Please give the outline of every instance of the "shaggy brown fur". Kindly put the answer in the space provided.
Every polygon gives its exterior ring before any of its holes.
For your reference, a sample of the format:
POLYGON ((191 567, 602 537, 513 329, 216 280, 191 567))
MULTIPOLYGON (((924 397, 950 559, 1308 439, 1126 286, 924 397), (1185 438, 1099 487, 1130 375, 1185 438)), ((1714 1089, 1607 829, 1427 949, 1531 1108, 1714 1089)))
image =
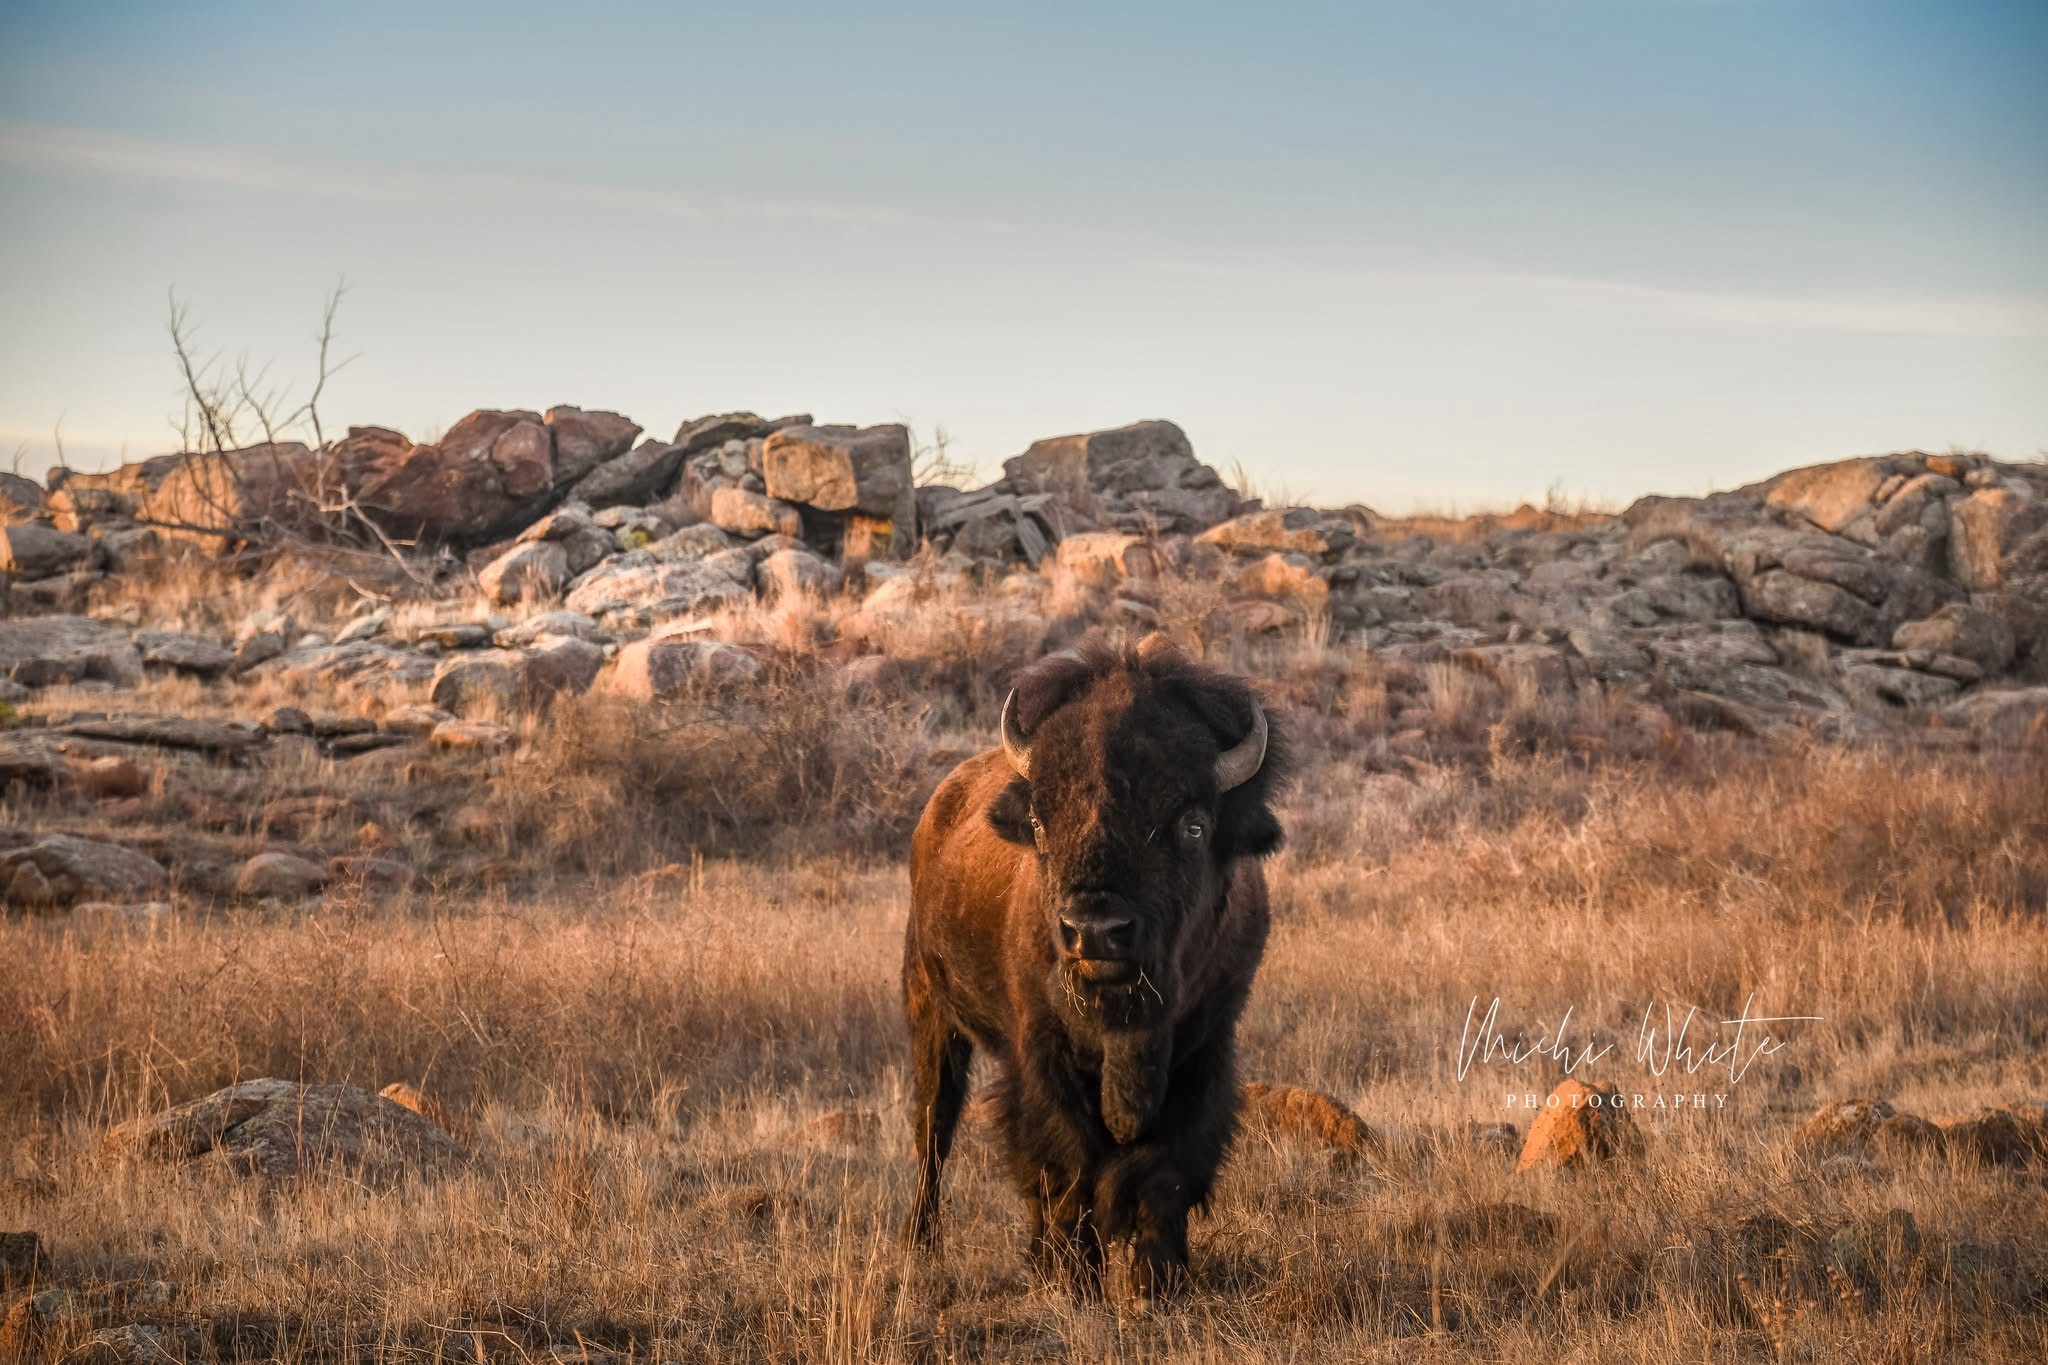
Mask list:
POLYGON ((978 1046, 997 1062, 1000 1125, 1014 1183, 1028 1202, 1039 1260, 1090 1286, 1102 1272, 1104 1243, 1130 1243, 1132 1288, 1142 1298, 1177 1281, 1185 1270, 1187 1213, 1204 1204, 1233 1132, 1238 1099, 1234 1071, 1235 1029, 1268 933, 1267 893, 1259 862, 1281 839, 1270 805, 1284 754, 1271 720, 1264 762, 1247 782, 1219 792, 1215 762, 1251 730, 1257 704, 1247 685, 1193 663, 1157 635, 1125 654, 1094 646, 1041 661, 1018 680, 1016 717, 1029 743, 1029 781, 997 749, 963 763, 937 789, 914 836, 903 986, 914 1051, 913 1117, 922 1170, 910 1234, 923 1245, 934 1238, 941 1174, 966 1092, 969 1061, 978 1046))

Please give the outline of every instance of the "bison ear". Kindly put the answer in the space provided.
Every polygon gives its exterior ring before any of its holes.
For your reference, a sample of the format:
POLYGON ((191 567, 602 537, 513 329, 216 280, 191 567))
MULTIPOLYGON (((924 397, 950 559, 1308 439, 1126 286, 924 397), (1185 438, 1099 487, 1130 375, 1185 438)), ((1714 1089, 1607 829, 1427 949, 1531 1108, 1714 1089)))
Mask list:
POLYGON ((989 805, 986 818, 991 827, 1006 841, 1034 848, 1036 841, 1031 822, 1030 789, 1029 782, 1020 777, 1010 782, 989 805))
POLYGON ((1242 808, 1234 809, 1227 798, 1220 826, 1219 852, 1227 860, 1245 857, 1264 857, 1278 851, 1284 840, 1283 830, 1269 806, 1262 800, 1242 803, 1242 808))

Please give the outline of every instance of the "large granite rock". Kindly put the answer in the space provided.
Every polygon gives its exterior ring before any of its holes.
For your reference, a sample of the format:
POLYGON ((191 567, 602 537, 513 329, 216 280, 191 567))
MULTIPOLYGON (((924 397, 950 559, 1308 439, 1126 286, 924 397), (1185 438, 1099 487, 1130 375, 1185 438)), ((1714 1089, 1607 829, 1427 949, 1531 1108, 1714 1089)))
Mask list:
POLYGON ((647 439, 626 453, 595 467, 572 486, 570 496, 595 510, 625 505, 638 506, 656 497, 672 483, 685 453, 681 446, 647 439))
POLYGON ((548 410, 543 421, 554 437, 554 481, 559 486, 573 483, 601 464, 627 453, 642 430, 639 425, 618 414, 609 412, 588 412, 572 406, 557 406, 548 410))
POLYGON ((451 1136, 423 1115, 384 1096, 342 1085, 314 1085, 267 1077, 243 1082, 155 1114, 125 1122, 109 1130, 101 1144, 107 1156, 174 1162, 205 1161, 241 1173, 280 1179, 334 1170, 375 1183, 385 1183, 410 1174, 439 1174, 454 1168, 463 1154, 451 1136))
POLYGON ((63 834, 49 834, 28 845, 0 852, 0 894, 9 903, 31 908, 68 905, 83 901, 127 902, 150 899, 167 882, 166 870, 150 856, 124 845, 63 834))
POLYGON ((1154 420, 1113 429, 1041 440, 1004 464, 1006 483, 1018 494, 1051 493, 1082 520, 1133 531, 1196 532, 1236 515, 1246 504, 1213 470, 1196 459, 1186 435, 1174 423, 1154 420))
POLYGON ((768 496, 828 513, 855 514, 888 522, 902 539, 915 535, 916 507, 909 433, 900 423, 863 428, 847 426, 791 426, 768 435, 762 450, 764 487, 768 496))
POLYGON ((128 687, 142 679, 142 659, 127 631, 111 623, 80 616, 56 615, 0 621, 0 676, 32 688, 86 680, 97 680, 128 687))
POLYGON ((32 479, 7 471, 0 471, 0 524, 10 524, 32 518, 43 513, 47 504, 43 488, 32 479))
POLYGON ((64 531, 42 522, 24 521, 0 526, 0 574, 23 579, 43 579, 89 565, 93 554, 93 542, 83 535, 64 531))
POLYGON ((437 443, 386 449, 376 465, 364 471, 358 501, 389 530, 406 536, 469 544, 485 542, 524 523, 546 504, 556 487, 554 433, 538 413, 521 410, 479 410, 464 417, 437 443))

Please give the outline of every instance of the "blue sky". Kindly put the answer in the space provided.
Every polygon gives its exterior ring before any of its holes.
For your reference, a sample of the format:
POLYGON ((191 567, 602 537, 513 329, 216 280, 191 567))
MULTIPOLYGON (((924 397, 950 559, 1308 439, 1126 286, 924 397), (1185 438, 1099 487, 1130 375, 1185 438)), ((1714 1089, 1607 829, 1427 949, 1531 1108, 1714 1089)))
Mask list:
POLYGON ((321 294, 344 275, 343 347, 361 355, 330 389, 327 417, 431 434, 475 406, 615 407, 662 435, 685 416, 733 407, 940 428, 987 472, 1034 437, 1162 415, 1182 422, 1206 459, 1300 498, 1473 507, 1559 490, 1606 499, 1731 485, 1794 464, 1894 448, 1969 445, 2020 458, 2048 447, 2048 5, 1840 0, 1438 0, 1430 4, 1005 6, 8 4, 0 19, 0 451, 40 472, 60 417, 72 463, 90 466, 171 449, 178 388, 162 329, 174 285, 212 344, 303 379, 321 294))

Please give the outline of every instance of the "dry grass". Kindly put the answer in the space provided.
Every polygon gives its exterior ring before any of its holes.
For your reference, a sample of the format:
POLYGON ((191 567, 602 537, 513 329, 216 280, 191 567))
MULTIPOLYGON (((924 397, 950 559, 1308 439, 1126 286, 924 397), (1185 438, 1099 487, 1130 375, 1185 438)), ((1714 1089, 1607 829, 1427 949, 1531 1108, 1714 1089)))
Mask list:
MULTIPOLYGON (((1259 642, 1216 642, 1218 656, 1261 673, 1315 759, 1288 814, 1294 845, 1274 867, 1281 916, 1243 1036, 1247 1074, 1340 1097, 1389 1141, 1385 1159, 1348 1164, 1256 1132, 1241 1143, 1197 1242, 1193 1296, 1141 1320, 1062 1297, 1025 1274, 1020 1213, 979 1137, 950 1176, 944 1260, 907 1265, 893 1237, 911 1193, 894 978, 906 888, 894 851, 935 776, 993 722, 987 634, 947 640, 932 642, 889 699, 846 705, 825 674, 780 667, 752 694, 691 700, 652 720, 592 698, 527 722, 526 756, 479 766, 419 758, 398 778, 310 760, 283 776, 165 762, 143 807, 120 818, 168 843, 205 801, 260 805, 286 784, 346 788, 433 877, 384 901, 345 891, 299 910, 234 908, 192 886, 190 908, 144 927, 74 917, 0 921, 0 1114, 16 1177, 0 1187, 0 1226, 41 1229, 58 1279, 104 1299, 103 1321, 201 1324, 201 1358, 532 1360, 556 1343, 676 1360, 1230 1359, 2037 1360, 2048 1343, 2048 1192, 2041 1175, 1928 1156, 1839 1180, 1792 1159, 1784 1135, 1817 1101, 1868 1092, 1932 1114, 2048 1091, 2048 769, 2026 757, 1765 749, 1727 737, 1652 735, 1600 703, 1500 696, 1466 674, 1405 675, 1344 655, 1259 642), (373 1193, 337 1175, 268 1188, 217 1173, 112 1165, 94 1156, 106 1124, 256 1074, 422 1087, 450 1107, 475 1156, 459 1178, 373 1193), (1468 1005, 1500 996, 1502 1033, 1536 1035, 1571 1010, 1571 1041, 1620 1044, 1594 1071, 1627 1091, 1726 1093, 1726 1108, 1642 1116, 1648 1159, 1574 1178, 1528 1174, 1462 1136, 1469 1123, 1528 1122, 1507 1095, 1549 1089, 1555 1064, 1457 1069, 1468 1005), (1730 1017, 1754 997, 1753 1013, 1823 1016, 1741 1080, 1653 1077, 1632 1045, 1646 1006, 1730 1017), (462 853, 441 826, 458 803, 483 803, 503 822, 490 849, 462 853), (1397 759, 1382 740, 1390 715, 1435 700, 1425 749, 1397 759), (1909 1211, 1920 1249, 1887 1262, 1884 1218, 1909 1211)), ((119 821, 51 799, 4 818, 93 829, 119 821)), ((354 812, 298 836, 324 854, 360 837, 354 812)), ((271 837, 244 824, 217 834, 225 858, 271 837)))

